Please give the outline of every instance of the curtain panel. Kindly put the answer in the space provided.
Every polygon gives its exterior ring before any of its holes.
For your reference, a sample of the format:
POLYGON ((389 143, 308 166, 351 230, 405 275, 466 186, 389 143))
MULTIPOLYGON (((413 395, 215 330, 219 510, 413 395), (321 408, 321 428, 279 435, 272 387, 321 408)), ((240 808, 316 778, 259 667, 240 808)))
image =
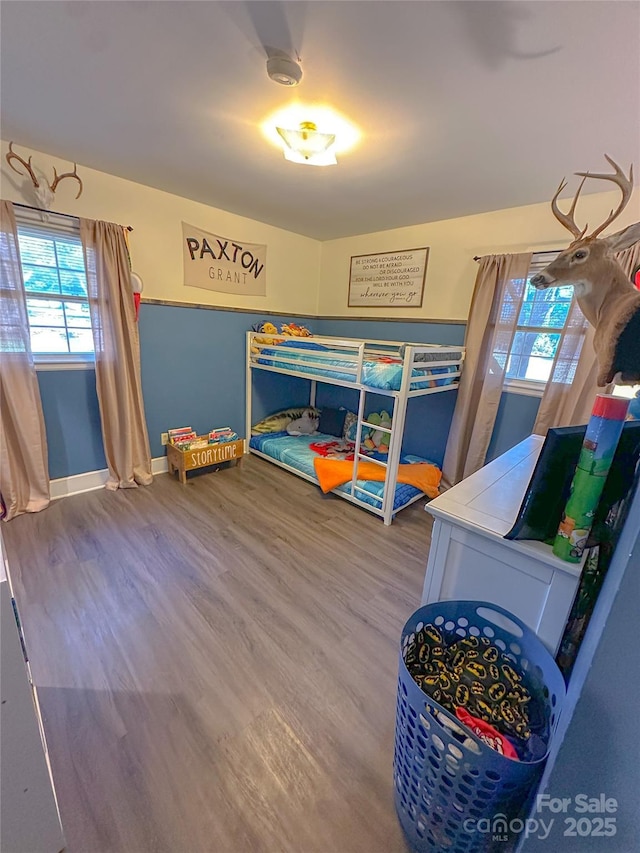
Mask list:
POLYGON ((129 256, 123 227, 112 223, 80 219, 80 234, 84 251, 92 329, 95 349, 96 384, 100 413, 104 447, 109 473, 106 488, 113 490, 152 483, 151 457, 143 403, 140 369, 140 350, 131 279, 129 256))
POLYGON ((0 201, 0 493, 4 507, 3 519, 7 521, 22 513, 37 512, 47 507, 50 501, 47 441, 39 388, 32 354, 16 222, 12 202, 0 201))
POLYGON ((526 288, 527 278, 531 260, 531 253, 486 256, 480 259, 465 339, 466 354, 451 428, 443 462, 443 481, 446 486, 451 486, 473 473, 484 465, 502 393, 507 362, 526 288))

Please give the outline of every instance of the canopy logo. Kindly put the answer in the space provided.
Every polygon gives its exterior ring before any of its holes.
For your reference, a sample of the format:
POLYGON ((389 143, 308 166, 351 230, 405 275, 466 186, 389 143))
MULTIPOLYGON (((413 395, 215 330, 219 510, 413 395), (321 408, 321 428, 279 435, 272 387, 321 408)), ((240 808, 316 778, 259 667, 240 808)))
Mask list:
POLYGON ((184 281, 185 286, 202 288, 220 292, 248 295, 266 295, 266 245, 242 243, 210 233, 182 222, 184 281))

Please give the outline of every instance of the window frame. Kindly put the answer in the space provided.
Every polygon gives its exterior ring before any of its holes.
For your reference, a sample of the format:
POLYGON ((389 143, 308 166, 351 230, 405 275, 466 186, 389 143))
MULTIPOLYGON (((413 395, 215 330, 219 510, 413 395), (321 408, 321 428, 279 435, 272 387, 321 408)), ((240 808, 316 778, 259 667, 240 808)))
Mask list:
MULTIPOLYGON (((37 238, 37 231, 54 239, 60 239, 72 237, 79 241, 79 221, 74 217, 59 216, 49 211, 47 220, 43 221, 40 213, 26 208, 16 208, 15 212, 18 235, 28 236, 30 231, 37 238)), ((74 353, 70 352, 54 353, 40 353, 31 351, 36 371, 85 370, 95 368, 95 351, 74 353)), ((89 304, 88 297, 43 292, 39 293, 27 290, 25 286, 25 300, 54 300, 64 303, 89 304)), ((56 265, 49 268, 59 273, 60 268, 56 253, 56 265)), ((25 264, 21 253, 20 261, 23 278, 25 264)), ((31 334, 31 322, 27 313, 30 336, 31 334)), ((68 328, 65 321, 65 331, 68 339, 68 328)), ((86 278, 86 268, 84 272, 86 278)))
MULTIPOLYGON (((543 396, 551 376, 546 380, 539 380, 520 378, 512 378, 506 377, 506 368, 503 383, 503 392, 512 393, 522 396, 529 396, 541 398, 543 396)), ((562 252, 559 248, 552 250, 544 250, 533 252, 526 278, 527 284, 535 273, 550 263, 562 252)), ((521 326, 516 323, 514 335, 519 331, 530 333, 553 334, 563 335, 566 326, 566 320, 561 328, 529 326, 521 326)), ((511 349, 508 354, 507 359, 511 356, 511 349)))

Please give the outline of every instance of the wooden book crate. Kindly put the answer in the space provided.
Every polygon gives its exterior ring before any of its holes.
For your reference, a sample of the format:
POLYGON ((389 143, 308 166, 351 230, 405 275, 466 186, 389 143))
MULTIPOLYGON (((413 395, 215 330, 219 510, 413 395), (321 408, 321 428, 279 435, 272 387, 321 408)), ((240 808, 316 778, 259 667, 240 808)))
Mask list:
POLYGON ((234 441, 211 444, 202 447, 183 450, 171 444, 166 445, 167 451, 168 469, 171 474, 177 471, 181 483, 186 484, 186 472, 193 470, 218 465, 235 460, 236 465, 240 465, 244 451, 244 439, 234 441))

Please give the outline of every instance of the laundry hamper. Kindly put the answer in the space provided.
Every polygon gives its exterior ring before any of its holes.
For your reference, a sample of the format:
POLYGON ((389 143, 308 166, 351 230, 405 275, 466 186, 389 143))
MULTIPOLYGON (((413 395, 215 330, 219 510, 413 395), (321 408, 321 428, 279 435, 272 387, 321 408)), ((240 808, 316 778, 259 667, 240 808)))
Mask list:
POLYGON ((412 615, 403 629, 400 652, 394 762, 394 795, 398 816, 409 845, 415 853, 449 852, 454 853, 473 853, 509 848, 503 842, 512 841, 522 829, 523 808, 540 779, 565 696, 564 680, 554 660, 537 636, 513 614, 493 604, 474 601, 442 601, 423 606, 412 615), (545 737, 539 739, 539 754, 535 760, 525 761, 508 758, 487 745, 465 728, 466 739, 463 744, 442 721, 446 719, 459 728, 464 728, 457 718, 427 695, 414 681, 406 666, 403 651, 416 633, 429 623, 437 626, 449 642, 468 637, 486 637, 513 660, 514 668, 522 672, 545 725, 545 737))

